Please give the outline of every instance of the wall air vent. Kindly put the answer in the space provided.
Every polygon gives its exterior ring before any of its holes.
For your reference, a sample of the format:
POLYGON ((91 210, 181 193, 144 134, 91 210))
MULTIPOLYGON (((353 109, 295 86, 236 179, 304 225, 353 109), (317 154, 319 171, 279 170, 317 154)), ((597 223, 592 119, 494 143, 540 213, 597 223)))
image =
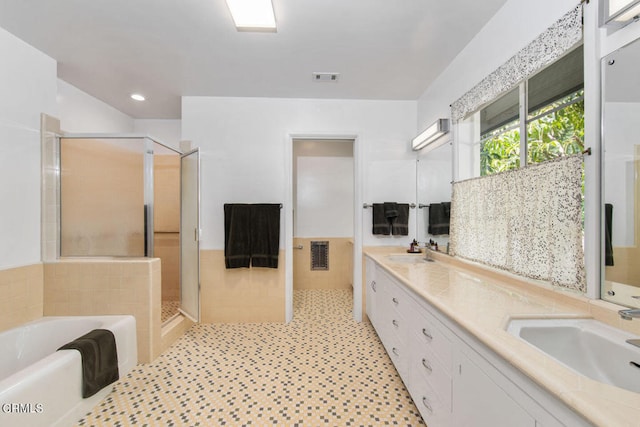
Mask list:
POLYGON ((328 259, 329 241, 311 241, 311 270, 328 270, 328 259))
POLYGON ((313 75, 313 80, 316 82, 337 82, 339 79, 340 74, 338 73, 320 72, 314 72, 313 75))

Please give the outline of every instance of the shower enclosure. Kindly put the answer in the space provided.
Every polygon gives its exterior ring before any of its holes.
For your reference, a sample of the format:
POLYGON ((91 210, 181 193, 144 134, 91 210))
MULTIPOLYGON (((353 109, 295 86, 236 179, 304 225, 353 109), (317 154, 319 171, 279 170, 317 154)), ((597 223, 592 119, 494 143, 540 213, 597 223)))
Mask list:
POLYGON ((59 237, 61 257, 159 257, 162 264, 162 300, 195 320, 199 318, 199 292, 198 209, 199 154, 197 150, 188 154, 187 161, 181 153, 147 136, 93 135, 66 135, 59 138, 60 160, 60 218, 59 237), (181 230, 188 223, 189 231, 181 230))

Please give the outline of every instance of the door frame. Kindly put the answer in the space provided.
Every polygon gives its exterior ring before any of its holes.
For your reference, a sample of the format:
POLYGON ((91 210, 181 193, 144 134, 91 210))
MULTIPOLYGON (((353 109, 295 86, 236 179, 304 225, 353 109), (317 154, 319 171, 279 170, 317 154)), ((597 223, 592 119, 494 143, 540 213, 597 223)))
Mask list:
POLYGON ((285 321, 289 324, 293 319, 293 182, 293 141, 302 139, 327 140, 353 140, 354 178, 354 199, 353 270, 352 274, 353 292, 353 318, 358 322, 362 322, 362 308, 363 304, 362 295, 362 237, 363 221, 361 208, 363 197, 362 139, 356 134, 347 133, 343 134, 288 134, 285 152, 287 191, 285 202, 284 216, 285 226, 285 321))

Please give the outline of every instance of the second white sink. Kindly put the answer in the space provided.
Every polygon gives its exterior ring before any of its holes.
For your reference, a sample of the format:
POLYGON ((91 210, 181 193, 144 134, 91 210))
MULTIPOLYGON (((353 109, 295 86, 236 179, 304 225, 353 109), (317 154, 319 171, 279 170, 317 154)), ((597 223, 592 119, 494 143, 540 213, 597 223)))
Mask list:
POLYGON ((403 263, 416 264, 425 262, 425 255, 417 253, 418 254, 411 254, 397 254, 387 255, 386 257, 389 261, 397 263, 403 263))
POLYGON ((626 389, 640 394, 640 348, 627 343, 626 339, 638 339, 638 337, 593 319, 575 319, 565 318, 539 319, 514 319, 509 322, 507 331, 533 345, 575 371, 592 379, 626 389))

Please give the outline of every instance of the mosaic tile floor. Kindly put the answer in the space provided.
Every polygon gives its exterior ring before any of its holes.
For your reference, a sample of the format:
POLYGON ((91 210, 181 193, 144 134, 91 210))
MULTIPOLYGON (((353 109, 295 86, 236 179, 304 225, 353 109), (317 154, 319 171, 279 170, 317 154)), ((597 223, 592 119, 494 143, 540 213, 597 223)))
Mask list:
POLYGON ((171 318, 178 313, 178 310, 180 306, 180 301, 174 300, 163 300, 161 303, 161 322, 163 323, 171 318))
POLYGON ((196 324, 168 350, 152 363, 138 366, 128 375, 115 384, 113 391, 76 425, 81 426, 239 426, 283 425, 288 426, 378 426, 387 425, 410 426, 425 425, 369 322, 356 323, 351 317, 352 299, 350 290, 326 291, 295 291, 294 300, 294 320, 289 324, 196 324))

